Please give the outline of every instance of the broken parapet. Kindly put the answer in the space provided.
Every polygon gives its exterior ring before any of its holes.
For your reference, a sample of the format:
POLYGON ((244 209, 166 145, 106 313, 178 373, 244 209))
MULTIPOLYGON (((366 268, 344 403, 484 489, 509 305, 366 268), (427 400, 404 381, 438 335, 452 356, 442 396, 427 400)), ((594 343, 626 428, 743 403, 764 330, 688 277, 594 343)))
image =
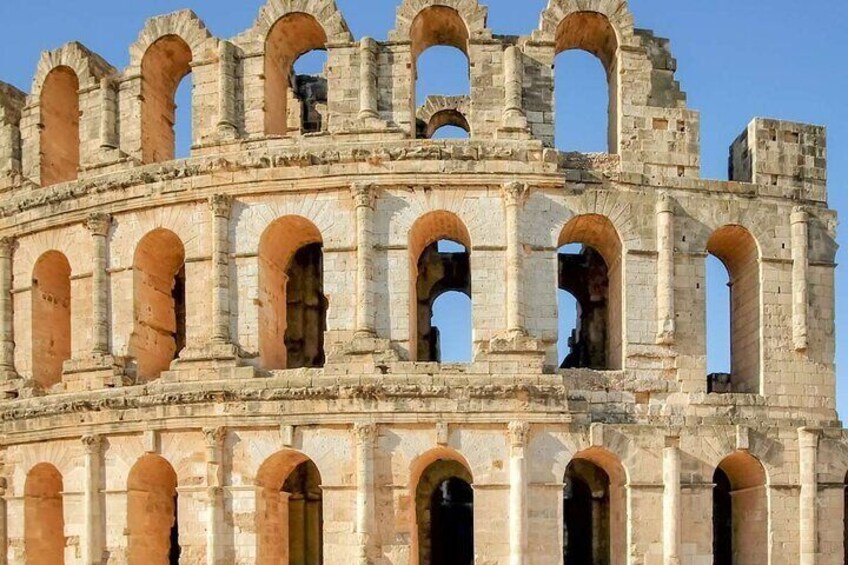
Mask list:
POLYGON ((729 180, 772 187, 782 196, 790 196, 800 200, 826 202, 826 128, 820 126, 770 119, 756 118, 750 122, 746 130, 735 140, 730 149, 729 180))

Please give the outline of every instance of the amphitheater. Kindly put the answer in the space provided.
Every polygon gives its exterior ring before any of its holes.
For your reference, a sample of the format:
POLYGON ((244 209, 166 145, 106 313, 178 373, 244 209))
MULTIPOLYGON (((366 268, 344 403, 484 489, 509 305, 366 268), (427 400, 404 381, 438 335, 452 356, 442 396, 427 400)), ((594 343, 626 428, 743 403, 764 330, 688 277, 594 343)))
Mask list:
POLYGON ((835 410, 834 327, 835 214, 827 205, 824 127, 755 118, 730 146, 730 181, 700 178, 699 113, 687 108, 668 41, 636 27, 625 0, 550 0, 535 31, 524 37, 497 35, 487 27, 487 10, 475 0, 402 0, 387 41, 353 37, 333 0, 269 0, 249 29, 229 40, 213 37, 196 14, 185 10, 147 20, 122 72, 77 42, 42 54, 29 94, 0 82, 0 562, 12 564, 573 565, 844 564, 848 440, 835 410), (588 51, 602 62, 609 80, 609 153, 563 153, 554 148, 554 59, 571 48, 588 51), (707 375, 705 265, 710 254, 723 262, 731 282, 731 373, 707 375), (470 96, 415 99, 417 57, 437 44, 457 47, 469 58, 470 96), (438 328, 432 324, 433 301, 448 290, 468 294, 472 304, 473 361, 442 364, 438 328), (175 160, 175 89, 190 72, 192 85, 191 157, 175 160), (557 356, 557 293, 562 288, 577 297, 580 317, 565 364, 557 356), (312 50, 327 50, 323 75, 295 76, 293 61, 312 50), (467 130, 468 140, 431 139, 446 124, 467 130), (440 241, 454 241, 462 250, 444 253, 440 241))

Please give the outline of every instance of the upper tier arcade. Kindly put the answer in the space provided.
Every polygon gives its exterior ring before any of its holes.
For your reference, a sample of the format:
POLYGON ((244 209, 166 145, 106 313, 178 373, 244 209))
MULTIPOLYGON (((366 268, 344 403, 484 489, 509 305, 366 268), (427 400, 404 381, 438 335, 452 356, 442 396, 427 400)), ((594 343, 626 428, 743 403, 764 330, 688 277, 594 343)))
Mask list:
POLYGON ((229 40, 213 37, 197 15, 185 10, 149 19, 130 50, 130 65, 121 72, 76 41, 42 55, 28 96, 7 85, 0 86, 3 127, 0 131, 0 188, 31 190, 67 182, 92 180, 102 174, 173 160, 174 92, 181 79, 192 74, 192 157, 295 145, 414 139, 431 134, 435 126, 420 119, 463 125, 473 141, 524 141, 552 148, 554 132, 554 57, 562 51, 579 48, 597 56, 607 72, 610 92, 609 152, 617 156, 616 170, 653 176, 697 178, 699 174, 699 117, 685 107, 685 95, 674 78, 675 65, 667 41, 635 27, 625 0, 581 3, 565 0, 552 0, 541 16, 539 28, 527 37, 496 36, 487 26, 487 9, 473 0, 405 0, 398 9, 396 23, 387 41, 355 40, 333 0, 271 0, 260 12, 252 28, 229 40), (440 112, 415 99, 416 63, 421 52, 436 44, 458 47, 469 59, 470 97, 440 112), (311 50, 327 50, 328 60, 320 80, 326 87, 304 91, 293 76, 293 63, 311 50))

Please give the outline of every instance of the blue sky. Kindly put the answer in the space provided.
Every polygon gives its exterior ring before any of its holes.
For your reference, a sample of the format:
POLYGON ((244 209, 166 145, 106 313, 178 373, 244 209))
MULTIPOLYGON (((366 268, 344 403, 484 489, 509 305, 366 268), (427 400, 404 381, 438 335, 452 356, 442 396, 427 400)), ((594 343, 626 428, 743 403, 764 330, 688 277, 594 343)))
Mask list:
MULTIPOLYGON (((848 89, 844 32, 848 25, 848 4, 843 0, 818 0, 810 10, 791 0, 712 0, 705 2, 670 0, 630 0, 637 27, 653 29, 658 36, 670 37, 679 68, 677 76, 688 95, 689 107, 701 111, 702 174, 706 178, 727 179, 727 148, 754 115, 828 125, 830 206, 842 213, 848 212, 848 107, 843 98, 848 89)), ((263 0, 27 0, 1 0, 0 5, 0 30, 5 48, 0 49, 0 79, 28 91, 41 50, 55 48, 70 40, 80 41, 121 69, 128 63, 128 49, 148 17, 184 8, 194 9, 217 36, 231 37, 250 26, 263 0)), ((606 86, 600 64, 583 53, 565 53, 557 60, 558 146, 579 150, 603 150, 605 146, 606 86)), ((419 101, 427 94, 460 94, 468 90, 464 58, 448 48, 437 48, 422 55, 419 101)), ((401 0, 337 0, 356 38, 367 35, 383 40, 394 24, 395 9, 401 0)), ((496 34, 525 35, 535 28, 548 0, 489 0, 489 25, 496 34)), ((718 297, 709 313, 711 371, 727 367, 726 306, 720 298, 726 291, 720 266, 709 268, 709 295, 718 297)), ((454 315, 468 306, 460 299, 448 296, 436 319, 442 326, 447 356, 460 356, 468 341, 452 334, 451 327, 467 328, 468 319, 450 324, 443 319, 446 313, 454 315)), ((840 413, 848 413, 848 353, 838 347, 840 413)), ((838 341, 848 326, 847 300, 837 297, 838 341)), ((837 293, 845 287, 848 270, 838 269, 837 293)), ((846 244, 844 233, 840 230, 839 243, 846 244)))

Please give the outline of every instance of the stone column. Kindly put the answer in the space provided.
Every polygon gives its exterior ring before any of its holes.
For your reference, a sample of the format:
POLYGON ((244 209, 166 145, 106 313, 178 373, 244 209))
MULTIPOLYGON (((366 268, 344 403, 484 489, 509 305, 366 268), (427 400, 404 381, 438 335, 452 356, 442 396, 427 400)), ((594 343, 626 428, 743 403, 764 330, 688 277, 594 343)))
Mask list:
POLYGON ((351 192, 354 199, 356 214, 357 256, 356 285, 357 299, 355 330, 357 337, 376 337, 376 320, 375 297, 373 275, 374 249, 374 212, 376 193, 372 185, 361 183, 354 183, 351 188, 351 192))
POLYGON ((83 563, 87 565, 98 565, 102 562, 103 544, 102 535, 104 519, 101 501, 101 480, 102 446, 101 437, 96 435, 88 435, 82 437, 85 454, 84 499, 83 512, 85 523, 83 543, 82 547, 83 563))
POLYGON ((223 481, 223 446, 226 435, 226 428, 220 427, 203 429, 206 446, 207 484, 207 519, 206 544, 207 564, 214 565, 221 563, 224 557, 223 546, 224 541, 220 536, 224 520, 223 481))
POLYGON ((819 431, 807 428, 798 429, 800 481, 801 487, 799 509, 800 535, 800 565, 816 565, 817 561, 818 537, 817 510, 818 487, 817 474, 817 454, 819 438, 819 431))
POLYGON ((666 446, 663 452, 663 472, 664 494, 663 501, 664 565, 681 565, 681 460, 678 437, 668 437, 666 441, 666 446))
POLYGON ((356 475, 356 514, 355 527, 358 547, 356 564, 361 565, 369 565, 368 552, 373 533, 374 511, 374 448, 377 435, 377 427, 372 424, 355 424, 354 429, 356 444, 356 458, 357 462, 356 475))
POLYGON ((0 241, 0 381, 9 381, 17 378, 14 356, 15 351, 14 336, 14 323, 12 293, 12 285, 13 271, 12 258, 16 244, 15 238, 3 237, 0 241))
POLYGON ((526 334, 524 323, 522 289, 522 252, 520 238, 520 231, 519 214, 528 193, 528 187, 524 183, 510 182, 503 185, 503 196, 506 206, 506 223, 507 255, 506 292, 507 332, 513 334, 526 334))
POLYGON ((104 149, 115 149, 119 147, 118 133, 117 129, 118 101, 116 86, 112 78, 102 78, 100 84, 100 96, 101 112, 100 129, 99 133, 100 137, 100 146, 104 149))
POLYGON ((503 62, 504 66, 504 75, 505 101, 503 115, 503 127, 526 127, 526 121, 523 106, 523 74, 522 51, 516 46, 510 46, 505 49, 503 62))
POLYGON ((509 525, 510 565, 524 565, 527 559, 528 535, 527 492, 526 462, 525 453, 530 430, 529 422, 514 421, 509 424, 510 454, 509 462, 510 466, 509 478, 510 482, 509 501, 509 525))
POLYGON ((360 105, 359 120, 379 119, 378 104, 377 71, 377 44, 375 40, 369 37, 364 37, 360 42, 360 105))
POLYGON ((218 118, 217 129, 220 136, 228 138, 235 137, 238 131, 236 113, 236 61, 234 44, 222 39, 218 46, 219 69, 218 82, 218 118))
POLYGON ((232 196, 217 193, 208 199, 212 215, 212 325, 211 340, 213 344, 219 345, 230 344, 230 305, 229 272, 229 222, 232 209, 232 196))
POLYGON ((808 300, 809 230, 808 225, 809 219, 807 211, 802 207, 796 207, 791 216, 791 240, 793 267, 792 275, 793 287, 793 340, 796 351, 805 351, 808 346, 808 300))
POLYGON ((657 268, 657 315, 658 319, 657 338, 657 344, 670 345, 674 343, 675 325, 674 290, 674 243, 675 239, 674 220, 674 203, 668 194, 662 193, 660 197, 656 209, 657 245, 658 249, 657 268))
POLYGON ((92 259, 92 301, 92 326, 93 330, 92 349, 92 356, 99 357, 109 355, 110 351, 109 342, 109 314, 108 310, 109 292, 109 285, 107 257, 107 237, 113 220, 109 214, 96 213, 88 216, 85 225, 91 234, 94 248, 92 259))

